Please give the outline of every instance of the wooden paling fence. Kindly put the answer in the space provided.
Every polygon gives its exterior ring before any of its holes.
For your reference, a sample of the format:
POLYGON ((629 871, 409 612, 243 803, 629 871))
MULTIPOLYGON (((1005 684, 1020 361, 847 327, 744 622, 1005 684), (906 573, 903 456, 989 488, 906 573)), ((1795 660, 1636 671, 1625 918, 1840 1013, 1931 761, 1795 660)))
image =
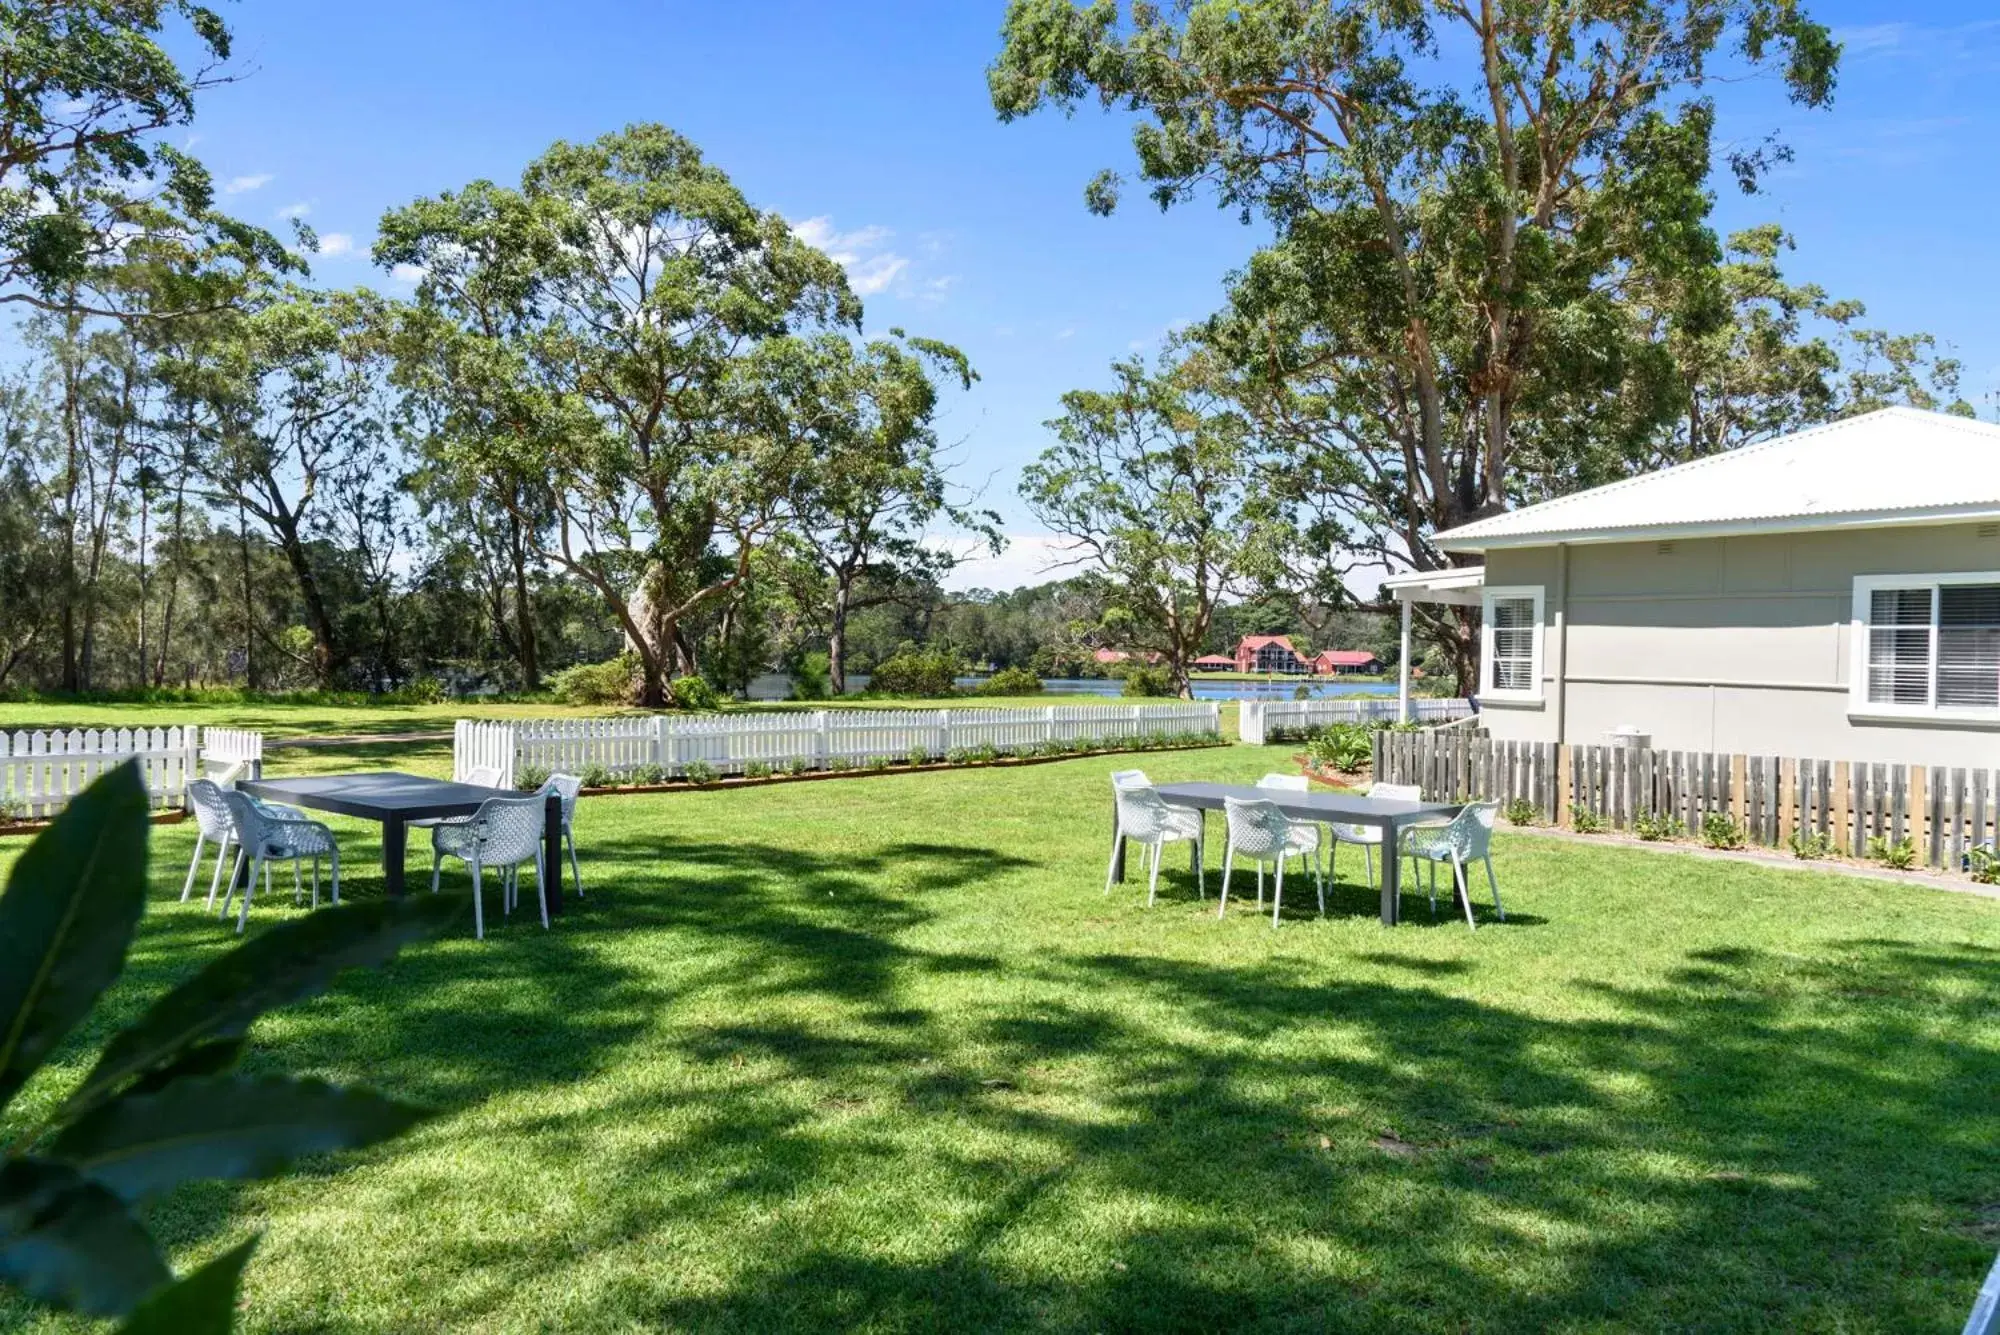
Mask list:
POLYGON ((262 734, 235 729, 170 726, 154 728, 43 730, 0 733, 0 812, 34 820, 53 815, 103 773, 129 761, 136 761, 153 807, 181 805, 187 784, 207 772, 252 770, 262 761, 262 734))
POLYGON ((1544 823, 1573 827, 1578 812, 1588 812, 1612 830, 1632 831, 1643 821, 1670 822, 1697 836, 1711 815, 1730 820, 1750 844, 1787 848, 1796 834, 1820 836, 1830 849, 1857 857, 1866 855, 1872 840, 1913 844, 1916 861, 1938 868, 1963 869, 1973 848, 1993 848, 2000 835, 2000 771, 1981 769, 1592 745, 1571 746, 1499 740, 1476 734, 1381 732, 1374 736, 1374 774, 1385 781, 1418 784, 1429 799, 1527 801, 1544 823))
POLYGON ((1007 708, 826 710, 488 722, 458 720, 454 734, 454 774, 463 780, 474 766, 499 770, 503 786, 514 786, 525 769, 577 773, 598 766, 617 775, 654 765, 666 776, 681 776, 691 764, 706 765, 720 775, 740 773, 753 763, 780 767, 799 762, 811 768, 864 764, 875 759, 904 760, 919 752, 933 760, 984 747, 1009 755, 1053 743, 1096 741, 1111 745, 1161 734, 1195 734, 1220 739, 1220 707, 1212 702, 1179 702, 1170 704, 1007 708))

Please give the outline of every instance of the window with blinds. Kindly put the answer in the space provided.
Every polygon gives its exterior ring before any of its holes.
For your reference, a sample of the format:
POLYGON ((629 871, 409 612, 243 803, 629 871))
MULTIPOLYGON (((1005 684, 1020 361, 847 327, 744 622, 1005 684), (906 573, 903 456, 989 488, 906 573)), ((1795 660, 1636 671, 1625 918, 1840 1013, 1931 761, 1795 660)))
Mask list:
POLYGON ((1940 582, 1870 588, 1866 604, 1866 702, 1873 705, 1946 711, 2000 710, 2000 583, 1940 582))
POLYGON ((1491 602, 1492 631, 1491 690, 1531 692, 1535 686, 1534 640, 1538 622, 1533 599, 1529 597, 1496 597, 1491 602))

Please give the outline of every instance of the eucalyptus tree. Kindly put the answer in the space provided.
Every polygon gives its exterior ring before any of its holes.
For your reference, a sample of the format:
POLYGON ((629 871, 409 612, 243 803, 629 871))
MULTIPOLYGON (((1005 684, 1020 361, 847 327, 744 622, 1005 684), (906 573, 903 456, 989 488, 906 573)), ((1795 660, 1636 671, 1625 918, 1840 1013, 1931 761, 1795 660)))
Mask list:
POLYGON ((895 332, 896 338, 873 340, 859 347, 839 335, 794 344, 801 355, 795 393, 786 402, 812 434, 815 457, 797 527, 828 587, 827 645, 830 689, 837 696, 846 691, 847 627, 852 613, 894 599, 906 576, 920 583, 933 581, 956 562, 956 549, 941 542, 931 528, 941 520, 979 532, 997 550, 996 519, 951 501, 935 426, 939 398, 936 374, 966 390, 977 379, 963 353, 952 346, 895 332))
MULTIPOLYGON (((1717 77, 1775 68, 1793 100, 1816 108, 1831 100, 1839 48, 1796 0, 1268 0, 1183 0, 1171 5, 1012 0, 988 85, 1003 120, 1096 98, 1139 113, 1133 136, 1141 176, 1162 208, 1208 194, 1276 234, 1233 280, 1228 307, 1207 332, 1238 368, 1238 391, 1268 438, 1294 455, 1302 491, 1327 499, 1313 546, 1337 543, 1376 565, 1443 566, 1433 533, 1503 509, 1517 496, 1516 444, 1521 421, 1553 406, 1605 416, 1609 430, 1644 436, 1672 417, 1671 368, 1636 336, 1625 304, 1673 289, 1672 320, 1697 329, 1720 318, 1719 245, 1709 223, 1714 111, 1707 95, 1717 77), (1638 381, 1639 417, 1626 404, 1628 380, 1638 381)), ((1783 147, 1767 142, 1726 157, 1738 182, 1750 188, 1783 147)), ((1454 617, 1431 624, 1463 670, 1477 642, 1471 622, 1454 617)), ((1108 171, 1090 184, 1085 202, 1108 213, 1121 185, 1108 171)))
POLYGON ((417 309, 398 346, 411 377, 423 376, 448 398, 447 418, 430 447, 438 465, 491 479, 488 496, 517 515, 537 554, 591 585, 617 620, 640 663, 644 704, 667 703, 670 679, 694 666, 681 621, 744 583, 756 552, 786 528, 800 503, 813 459, 815 414, 798 412, 809 354, 792 340, 859 326, 861 309, 838 264, 797 237, 780 216, 758 210, 688 140, 659 125, 636 125, 586 144, 557 143, 528 167, 517 190, 480 182, 385 214, 375 252, 377 263, 418 267, 417 309))
POLYGON ((1063 396, 1064 415, 1047 423, 1058 441, 1023 471, 1022 495, 1034 517, 1069 546, 1071 561, 1102 578, 1103 619, 1120 630, 1121 648, 1160 652, 1175 690, 1190 697, 1190 664, 1201 654, 1218 606, 1286 580, 1297 535, 1295 515, 1272 480, 1250 421, 1219 389, 1200 353, 1148 369, 1136 360, 1115 364, 1111 389, 1073 391, 1063 396))

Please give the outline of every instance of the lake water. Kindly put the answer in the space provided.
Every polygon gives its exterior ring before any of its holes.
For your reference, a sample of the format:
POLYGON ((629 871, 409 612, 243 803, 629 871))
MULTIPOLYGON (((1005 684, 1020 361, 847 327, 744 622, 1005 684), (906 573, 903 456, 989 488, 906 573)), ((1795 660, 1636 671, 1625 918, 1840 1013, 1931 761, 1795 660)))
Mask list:
MULTIPOLYGON (((1250 681, 1234 680, 1205 680, 1198 676, 1192 682, 1196 700, 1239 701, 1293 700, 1300 685, 1308 690, 1310 698, 1395 695, 1396 687, 1393 683, 1343 681, 1338 678, 1305 678, 1250 681)), ((1044 679, 1042 688, 1049 695, 1120 697, 1122 682, 1110 679, 1044 679)), ((781 700, 789 697, 790 681, 782 674, 770 673, 751 680, 748 695, 751 700, 781 700)), ((850 692, 865 691, 868 678, 860 673, 849 676, 850 692)), ((970 676, 957 679, 960 688, 976 688, 985 678, 970 676)))

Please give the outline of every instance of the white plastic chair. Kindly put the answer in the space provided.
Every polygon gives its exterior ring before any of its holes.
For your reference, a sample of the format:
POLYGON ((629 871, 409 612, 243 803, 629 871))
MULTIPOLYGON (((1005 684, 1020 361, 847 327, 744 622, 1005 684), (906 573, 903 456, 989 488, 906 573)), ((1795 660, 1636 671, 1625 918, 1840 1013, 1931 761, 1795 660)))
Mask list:
MULTIPOLYGON (((499 788, 501 776, 500 769, 492 766, 472 766, 467 771, 466 778, 458 781, 469 785, 490 788, 499 788)), ((426 828, 444 824, 463 823, 469 820, 471 816, 449 816, 445 817, 427 817, 406 822, 409 828, 426 828)))
MULTIPOLYGON (((217 845, 216 861, 205 906, 213 911, 220 884, 222 869, 228 859, 229 848, 235 840, 234 822, 223 796, 226 790, 222 784, 208 779, 197 779, 188 784, 188 800, 197 821, 198 835, 180 901, 185 902, 189 899, 205 844, 212 839, 217 845)), ((264 813, 278 819, 309 820, 299 809, 250 797, 250 801, 264 813)), ((266 893, 270 892, 269 865, 266 869, 266 893)))
POLYGON ((538 793, 545 798, 552 791, 562 798, 561 816, 562 834, 579 899, 585 896, 579 869, 573 827, 573 819, 582 784, 581 777, 568 774, 555 774, 550 776, 538 793))
MULTIPOLYGON (((1378 827, 1336 822, 1329 825, 1335 842, 1329 854, 1329 875, 1337 879, 1338 846, 1342 842, 1355 843, 1363 848, 1367 887, 1372 890, 1376 887, 1373 851, 1383 843, 1384 831, 1378 827)), ((1422 801, 1421 788, 1417 785, 1402 785, 1378 782, 1371 785, 1367 796, 1391 800, 1422 801)))
MULTIPOLYGON (((1293 851, 1312 858, 1316 877, 1319 873, 1319 858, 1323 840, 1319 824, 1293 818, 1290 835, 1293 851)), ((1259 780, 1256 787, 1288 792, 1310 792, 1310 785, 1306 776, 1297 774, 1269 773, 1259 780)))
POLYGON ((260 869, 263 873, 267 895, 270 888, 269 865, 275 861, 291 861, 294 871, 296 905, 302 896, 300 862, 309 856, 312 860, 312 906, 319 907, 319 859, 330 858, 332 901, 339 904, 339 851, 332 830, 323 823, 288 814, 290 808, 270 809, 239 792, 225 791, 220 793, 230 815, 238 850, 220 912, 226 915, 247 858, 248 874, 243 883, 236 931, 243 932, 260 869))
POLYGON ((545 797, 539 794, 517 797, 488 799, 472 816, 462 821, 432 827, 433 858, 432 893, 438 892, 442 859, 449 854, 468 863, 473 881, 476 939, 483 939, 483 868, 494 868, 503 871, 503 913, 511 911, 517 895, 519 866, 532 861, 536 871, 536 898, 545 930, 549 925, 547 906, 540 889, 545 883, 544 851, 545 797))
POLYGON ((1467 804, 1448 824, 1418 827, 1407 831, 1403 835, 1414 873, 1419 864, 1428 861, 1430 902, 1433 918, 1436 913, 1436 870, 1440 863, 1450 864, 1454 887, 1462 901, 1469 927, 1475 927, 1466 868, 1475 860, 1484 862, 1498 918, 1506 920, 1490 855, 1490 842, 1500 802, 1491 801, 1467 804))
POLYGON ((1117 823, 1104 893, 1109 895, 1117 865, 1120 839, 1144 845, 1151 853, 1148 905, 1155 903, 1162 850, 1167 843, 1192 841, 1199 893, 1205 899, 1205 869, 1203 865, 1204 826, 1200 810, 1167 804, 1150 784, 1129 782, 1120 785, 1114 775, 1117 823))
MULTIPOLYGON (((1240 853, 1252 859, 1257 867, 1260 910, 1262 905, 1264 861, 1277 864, 1273 903, 1273 928, 1279 926, 1286 859, 1291 856, 1305 856, 1294 840, 1294 833, 1302 823, 1291 820, 1271 801, 1260 799, 1242 799, 1230 797, 1223 799, 1229 840, 1225 855, 1223 882, 1218 918, 1225 913, 1234 858, 1240 853)), ((1316 876, 1320 913, 1325 913, 1324 880, 1316 876)))

